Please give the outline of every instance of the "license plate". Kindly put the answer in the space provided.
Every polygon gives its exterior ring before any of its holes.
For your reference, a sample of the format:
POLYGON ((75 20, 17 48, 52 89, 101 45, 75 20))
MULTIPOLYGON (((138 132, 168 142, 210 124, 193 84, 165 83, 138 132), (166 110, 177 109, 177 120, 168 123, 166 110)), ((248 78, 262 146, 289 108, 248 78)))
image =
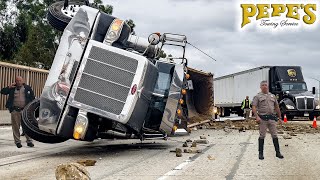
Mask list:
POLYGON ((309 113, 304 113, 304 116, 307 117, 309 116, 309 113))

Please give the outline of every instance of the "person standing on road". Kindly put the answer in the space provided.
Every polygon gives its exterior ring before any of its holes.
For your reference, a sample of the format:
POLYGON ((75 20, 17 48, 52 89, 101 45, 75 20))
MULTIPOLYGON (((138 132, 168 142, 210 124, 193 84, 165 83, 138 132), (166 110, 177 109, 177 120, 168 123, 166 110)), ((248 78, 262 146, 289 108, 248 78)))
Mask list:
POLYGON ((261 81, 260 86, 261 92, 256 95, 253 100, 252 107, 253 114, 255 115, 256 119, 256 120, 259 124, 260 131, 260 136, 258 141, 259 143, 259 159, 262 160, 264 159, 263 152, 264 141, 266 134, 268 128, 271 134, 276 153, 276 157, 280 158, 280 159, 284 158, 280 151, 279 143, 277 135, 277 131, 276 127, 278 119, 280 123, 282 123, 281 116, 281 114, 277 100, 275 96, 269 92, 269 89, 267 81, 261 81))
POLYGON ((248 97, 247 95, 245 100, 243 100, 241 108, 243 110, 245 119, 248 119, 250 114, 251 108, 251 101, 249 99, 249 95, 248 97))
MULTIPOLYGON (((5 95, 9 95, 6 105, 6 106, 9 110, 11 114, 11 120, 13 133, 14 141, 17 147, 20 148, 22 147, 20 138, 20 134, 21 116, 21 112, 25 106, 26 105, 30 102, 35 99, 34 93, 31 87, 27 85, 23 82, 23 78, 21 76, 17 76, 14 83, 9 86, 2 89, 1 90, 1 94, 5 95)), ((32 140, 26 133, 25 136, 27 140, 27 146, 32 147, 34 147, 34 143, 33 145, 32 140)))

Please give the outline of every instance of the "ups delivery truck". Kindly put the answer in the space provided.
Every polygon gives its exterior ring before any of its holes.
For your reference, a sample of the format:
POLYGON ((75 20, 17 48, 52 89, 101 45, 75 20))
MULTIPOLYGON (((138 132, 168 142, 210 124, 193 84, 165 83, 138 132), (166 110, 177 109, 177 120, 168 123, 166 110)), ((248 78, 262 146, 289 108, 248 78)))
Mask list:
POLYGON ((319 112, 320 106, 314 96, 315 93, 309 92, 305 83, 301 69, 299 66, 264 66, 240 72, 220 77, 214 79, 214 104, 218 111, 214 111, 221 116, 229 116, 231 112, 240 115, 244 114, 241 108, 242 101, 243 101, 247 95, 252 100, 255 95, 260 91, 259 85, 262 80, 267 80, 269 84, 269 90, 276 96, 280 106, 282 116, 286 115, 289 121, 296 117, 307 117, 311 120, 315 117, 319 116, 320 110, 319 112))

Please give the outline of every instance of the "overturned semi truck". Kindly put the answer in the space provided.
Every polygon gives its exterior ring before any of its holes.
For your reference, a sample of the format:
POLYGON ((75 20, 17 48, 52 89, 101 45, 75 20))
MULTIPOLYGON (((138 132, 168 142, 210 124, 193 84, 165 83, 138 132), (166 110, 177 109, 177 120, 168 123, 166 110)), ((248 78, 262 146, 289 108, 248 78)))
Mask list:
POLYGON ((28 104, 22 112, 22 125, 25 132, 33 139, 45 143, 58 143, 71 139, 86 141, 92 141, 99 138, 105 139, 112 138, 126 139, 131 138, 141 139, 160 138, 166 139, 169 135, 174 135, 177 128, 187 128, 188 118, 201 114, 210 115, 213 103, 212 85, 213 75, 192 69, 187 67, 188 62, 185 56, 185 51, 187 40, 186 36, 182 35, 166 33, 155 33, 150 35, 148 40, 134 35, 125 21, 119 19, 82 4, 60 2, 56 2, 49 8, 48 17, 49 23, 58 30, 63 30, 63 34, 45 85, 41 97, 28 104), (177 46, 182 48, 182 57, 162 60, 159 55, 163 46, 177 46))

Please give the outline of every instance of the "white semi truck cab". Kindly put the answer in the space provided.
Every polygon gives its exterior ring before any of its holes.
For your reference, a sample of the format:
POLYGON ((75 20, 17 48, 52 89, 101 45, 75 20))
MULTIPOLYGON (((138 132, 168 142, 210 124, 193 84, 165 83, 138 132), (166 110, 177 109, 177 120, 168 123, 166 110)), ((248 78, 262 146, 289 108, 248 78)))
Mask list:
MULTIPOLYGON (((22 126, 26 133, 35 140, 46 143, 57 143, 72 139, 90 141, 100 138, 137 138, 142 140, 149 138, 159 138, 166 139, 169 135, 174 135, 177 128, 187 129, 188 113, 188 91, 188 81, 192 81, 188 73, 187 62, 185 55, 185 49, 187 42, 186 36, 177 34, 165 33, 153 33, 146 39, 133 35, 132 30, 128 24, 124 21, 93 8, 84 5, 68 4, 72 7, 64 7, 64 2, 56 2, 49 8, 48 17, 49 23, 58 30, 63 30, 63 34, 45 85, 41 97, 26 106, 22 114, 22 126), (162 59, 159 56, 163 46, 173 46, 182 48, 183 55, 175 60, 162 59), (78 12, 65 17, 67 9, 78 12)), ((198 72, 193 71, 194 75, 201 76, 198 72)))

